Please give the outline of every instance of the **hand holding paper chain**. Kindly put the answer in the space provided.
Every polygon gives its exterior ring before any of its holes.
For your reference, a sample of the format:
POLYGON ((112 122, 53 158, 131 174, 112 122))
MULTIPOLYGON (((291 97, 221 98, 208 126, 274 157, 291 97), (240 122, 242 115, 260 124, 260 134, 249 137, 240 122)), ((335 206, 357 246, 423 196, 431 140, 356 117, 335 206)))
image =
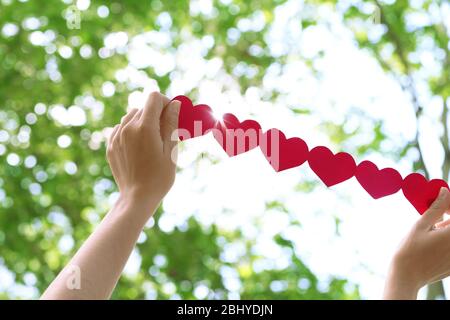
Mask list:
POLYGON ((306 162, 323 183, 328 187, 341 183, 355 176, 357 180, 373 199, 378 199, 396 193, 401 189, 406 198, 420 214, 424 213, 436 198, 441 187, 450 188, 444 180, 438 179, 428 180, 422 175, 418 173, 412 173, 403 179, 399 172, 392 168, 379 169, 372 161, 364 161, 356 165, 354 158, 346 152, 340 152, 334 155, 326 146, 317 146, 310 151, 305 141, 298 137, 286 138, 281 130, 273 128, 263 133, 260 124, 253 120, 245 120, 240 122, 238 118, 230 113, 225 114, 222 119, 215 119, 211 109, 208 105, 202 104, 194 106, 188 97, 180 95, 173 99, 181 102, 179 118, 179 140, 184 140, 204 135, 212 131, 214 137, 229 156, 235 156, 253 149, 259 146, 263 154, 273 168, 278 172, 299 166, 306 162))

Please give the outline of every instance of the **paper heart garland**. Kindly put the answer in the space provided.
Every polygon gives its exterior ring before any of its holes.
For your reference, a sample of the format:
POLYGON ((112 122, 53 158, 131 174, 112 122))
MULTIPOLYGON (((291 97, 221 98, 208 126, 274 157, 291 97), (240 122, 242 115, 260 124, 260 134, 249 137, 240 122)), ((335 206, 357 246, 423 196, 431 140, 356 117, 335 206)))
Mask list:
POLYGON ((179 138, 181 141, 192 138, 204 135, 211 130, 214 126, 216 122, 212 110, 209 106, 204 104, 193 106, 192 101, 188 97, 180 95, 171 100, 177 100, 181 102, 178 127, 179 138))
POLYGON ((349 179, 354 176, 356 167, 355 161, 351 155, 345 152, 341 152, 334 154, 327 148, 322 145, 311 150, 309 155, 308 162, 311 168, 316 174, 325 184, 328 187, 338 184, 349 179))
POLYGON ((355 176, 360 184, 374 199, 378 199, 395 193, 401 189, 403 180, 399 172, 392 168, 386 168, 379 170, 377 166, 370 161, 363 161, 357 166, 355 176))
POLYGON ((232 114, 228 113, 223 115, 222 121, 217 121, 213 135, 218 142, 229 156, 235 156, 255 148, 259 145, 259 137, 261 130, 259 123, 253 120, 246 120, 241 122, 232 114))
POLYGON ((412 173, 405 178, 403 182, 402 189, 405 196, 407 198, 420 214, 422 214, 428 209, 439 193, 441 187, 449 188, 448 184, 443 180, 439 179, 435 179, 428 181, 425 177, 420 174, 416 173, 412 173))
POLYGON ((308 154, 308 146, 302 139, 295 137, 287 139, 282 131, 275 129, 271 129, 262 135, 262 138, 260 144, 260 148, 266 158, 277 173, 278 172, 301 165, 307 160, 308 154))
POLYGON ((360 184, 375 200, 395 193, 402 189, 405 197, 420 214, 424 213, 436 198, 441 187, 450 188, 444 180, 438 179, 428 180, 420 174, 413 173, 402 179, 401 175, 393 168, 378 169, 376 165, 369 161, 363 161, 357 166, 352 156, 344 152, 333 154, 327 147, 321 146, 316 147, 309 151, 306 142, 296 137, 286 138, 283 132, 277 129, 271 129, 263 133, 258 122, 251 120, 241 121, 231 113, 225 114, 221 120, 216 120, 213 115, 212 110, 208 105, 202 104, 194 106, 192 102, 188 97, 180 95, 173 99, 181 102, 179 118, 179 140, 184 140, 204 135, 212 131, 215 138, 230 157, 252 150, 258 146, 275 171, 279 172, 301 165, 307 161, 315 174, 329 187, 336 185, 349 179, 354 176, 360 184), (256 137, 252 132, 257 131, 256 137))

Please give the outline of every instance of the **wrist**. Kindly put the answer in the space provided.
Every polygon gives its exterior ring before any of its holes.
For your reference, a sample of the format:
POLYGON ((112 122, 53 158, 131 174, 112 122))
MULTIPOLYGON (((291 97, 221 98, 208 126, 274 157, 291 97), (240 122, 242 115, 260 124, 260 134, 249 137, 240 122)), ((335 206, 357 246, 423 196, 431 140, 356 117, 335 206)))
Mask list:
POLYGON ((163 198, 155 193, 144 192, 137 190, 131 189, 129 190, 125 190, 120 192, 119 200, 123 203, 129 206, 132 206, 136 208, 140 208, 145 210, 154 212, 158 207, 163 198))
POLYGON ((127 193, 121 193, 113 208, 112 213, 117 214, 124 216, 127 220, 131 219, 135 221, 139 224, 145 224, 153 215, 157 209, 161 199, 149 197, 145 198, 138 197, 133 194, 127 193))
POLYGON ((384 299, 401 300, 413 300, 417 299, 417 295, 419 290, 421 286, 418 281, 414 280, 414 275, 407 268, 403 268, 394 262, 393 262, 387 276, 385 287, 384 295, 384 299))

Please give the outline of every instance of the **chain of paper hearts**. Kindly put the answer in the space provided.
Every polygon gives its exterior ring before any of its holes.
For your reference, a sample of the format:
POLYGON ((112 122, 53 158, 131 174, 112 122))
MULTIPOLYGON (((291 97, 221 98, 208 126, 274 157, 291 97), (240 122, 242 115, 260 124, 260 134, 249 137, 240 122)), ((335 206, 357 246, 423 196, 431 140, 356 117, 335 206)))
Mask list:
POLYGON ((223 132, 233 130, 240 130, 244 132, 251 130, 256 130, 262 132, 261 126, 255 120, 247 120, 240 122, 237 117, 230 113, 225 114, 222 119, 215 119, 212 110, 208 105, 202 104, 194 106, 192 102, 188 97, 181 95, 173 99, 181 102, 178 129, 185 134, 179 134, 179 139, 184 140, 204 135, 212 131, 215 138, 229 156, 234 156, 258 147, 272 166, 277 172, 299 166, 307 162, 312 170, 326 186, 330 187, 343 182, 355 176, 360 185, 375 199, 377 199, 394 194, 401 189, 406 198, 420 214, 424 213, 436 198, 441 187, 450 188, 444 180, 438 179, 428 180, 422 175, 418 173, 411 173, 403 179, 399 172, 392 168, 379 169, 373 162, 365 160, 357 165, 353 157, 345 152, 334 153, 324 146, 318 146, 310 150, 305 141, 298 137, 286 138, 282 131, 274 128, 263 133, 262 138, 256 139, 254 143, 246 143, 240 148, 231 148, 232 152, 226 146, 234 143, 227 134, 223 134, 220 139, 214 132, 223 132), (271 160, 271 138, 277 135, 279 159, 275 162, 271 160), (200 127, 195 126, 200 123, 200 127))

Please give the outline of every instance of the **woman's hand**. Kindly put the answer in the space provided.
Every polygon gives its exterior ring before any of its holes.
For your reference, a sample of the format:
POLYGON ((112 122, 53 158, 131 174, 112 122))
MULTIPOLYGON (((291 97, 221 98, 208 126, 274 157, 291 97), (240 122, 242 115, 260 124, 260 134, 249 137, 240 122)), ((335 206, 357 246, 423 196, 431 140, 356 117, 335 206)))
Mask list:
POLYGON ((385 288, 384 299, 416 299, 418 291, 421 287, 445 278, 450 275, 450 220, 439 222, 441 218, 450 208, 450 191, 446 188, 441 188, 438 198, 434 202, 421 218, 414 226, 399 248, 392 261, 385 288))
POLYGON ((134 109, 122 118, 121 123, 115 126, 108 143, 107 150, 107 157, 113 174, 120 191, 121 197, 133 202, 141 203, 152 208, 157 205, 172 186, 175 178, 176 166, 176 153, 177 139, 172 140, 171 136, 178 126, 178 117, 180 105, 180 101, 172 101, 157 92, 152 92, 149 97, 143 110, 134 109))
POLYGON ((107 157, 121 194, 114 206, 68 264, 59 274, 42 295, 41 299, 104 299, 109 298, 121 274, 127 260, 146 222, 155 211, 162 198, 168 191, 174 182, 176 166, 175 162, 177 139, 172 140, 171 136, 178 126, 179 101, 171 102, 161 94, 154 92, 149 97, 144 109, 130 111, 114 129, 107 147, 107 157))

